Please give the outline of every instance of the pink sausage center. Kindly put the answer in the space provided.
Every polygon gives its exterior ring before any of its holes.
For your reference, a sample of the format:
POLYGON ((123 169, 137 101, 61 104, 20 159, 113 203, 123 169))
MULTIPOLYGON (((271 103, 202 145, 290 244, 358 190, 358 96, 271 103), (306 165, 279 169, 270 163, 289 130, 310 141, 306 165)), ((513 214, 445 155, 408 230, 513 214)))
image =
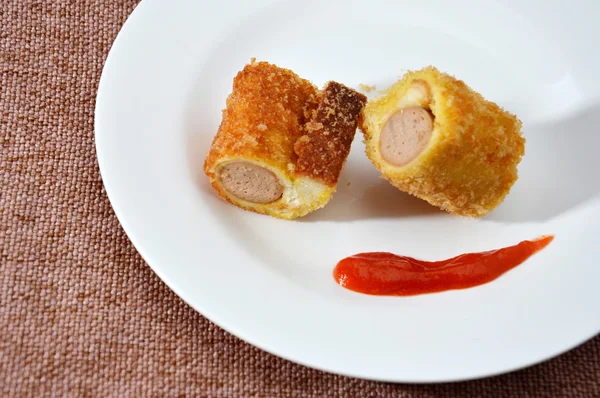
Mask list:
POLYGON ((380 137, 380 149, 382 157, 385 161, 395 166, 403 166, 409 163, 421 154, 425 149, 429 142, 433 128, 433 115, 426 109, 419 107, 409 107, 402 109, 390 116, 383 128, 380 137))
POLYGON ((280 198, 283 193, 283 187, 276 176, 270 171, 265 168, 249 162, 241 161, 236 161, 226 165, 220 170, 219 177, 222 185, 230 194, 240 199, 255 203, 262 204, 270 203, 280 198))

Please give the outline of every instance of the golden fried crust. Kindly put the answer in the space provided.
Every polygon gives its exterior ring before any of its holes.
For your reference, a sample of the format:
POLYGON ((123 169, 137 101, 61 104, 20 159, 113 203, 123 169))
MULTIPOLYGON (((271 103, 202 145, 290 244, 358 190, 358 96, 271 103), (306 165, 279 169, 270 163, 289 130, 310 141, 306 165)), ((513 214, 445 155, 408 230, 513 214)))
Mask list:
POLYGON ((310 108, 316 108, 318 99, 317 88, 307 80, 301 78, 291 71, 265 62, 256 62, 245 66, 234 79, 232 92, 228 98, 222 117, 222 121, 205 162, 204 169, 210 177, 212 167, 216 161, 224 157, 258 159, 280 169, 288 168, 290 162, 295 163, 294 143, 304 134, 303 126, 310 108))
POLYGON ((315 117, 306 124, 307 134, 301 137, 295 144, 295 151, 298 156, 296 171, 298 175, 304 175, 332 186, 336 185, 345 161, 349 153, 356 130, 360 112, 366 102, 365 96, 339 83, 329 82, 325 87, 315 117))
POLYGON ((244 209, 285 219, 300 217, 324 206, 334 193, 341 168, 348 154, 363 101, 357 109, 356 93, 338 83, 330 83, 324 91, 320 92, 308 81, 299 77, 293 72, 265 62, 251 62, 234 79, 232 92, 228 98, 222 121, 206 159, 204 169, 214 188, 224 200, 244 209), (283 186, 283 197, 270 203, 253 203, 234 196, 223 187, 219 174, 225 165, 238 161, 248 162, 271 171, 283 186), (302 159, 301 163, 294 147, 298 141, 306 141, 306 146, 301 143, 296 148, 302 159), (350 132, 350 123, 355 127, 350 132), (328 136, 333 143, 329 145, 328 136), (320 124, 323 128, 314 128, 320 124))
POLYGON ((389 181, 401 190, 421 198, 453 214, 476 217, 486 215, 502 202, 517 178, 517 166, 523 156, 525 140, 522 136, 520 120, 494 103, 487 101, 463 82, 428 66, 420 71, 408 73, 388 90, 384 96, 367 104, 363 110, 359 123, 367 145, 366 152, 368 157, 389 181), (382 160, 379 148, 379 135, 387 119, 398 110, 409 105, 421 106, 429 109, 435 117, 432 137, 426 149, 414 160, 405 166, 395 167, 382 160), (421 85, 425 84, 428 90, 427 95, 411 99, 409 93, 414 81, 421 85))

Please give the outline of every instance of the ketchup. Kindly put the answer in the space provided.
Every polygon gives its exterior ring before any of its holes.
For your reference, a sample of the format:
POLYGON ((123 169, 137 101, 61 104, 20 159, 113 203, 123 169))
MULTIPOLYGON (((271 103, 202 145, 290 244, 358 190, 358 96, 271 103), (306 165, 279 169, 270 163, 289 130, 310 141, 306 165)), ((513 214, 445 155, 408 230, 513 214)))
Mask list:
POLYGON ((543 236, 535 239, 523 241, 516 245, 485 252, 463 254, 443 261, 429 262, 385 252, 360 253, 341 260, 334 269, 333 275, 337 283, 343 287, 356 292, 375 295, 406 296, 468 288, 490 282, 509 270, 519 265, 535 253, 544 248, 553 240, 555 236, 543 236))

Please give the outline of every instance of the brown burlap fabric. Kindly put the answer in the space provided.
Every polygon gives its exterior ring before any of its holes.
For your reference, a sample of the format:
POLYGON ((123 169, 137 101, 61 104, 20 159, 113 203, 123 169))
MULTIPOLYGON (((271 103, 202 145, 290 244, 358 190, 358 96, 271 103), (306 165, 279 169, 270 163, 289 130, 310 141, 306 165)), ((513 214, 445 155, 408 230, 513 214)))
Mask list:
POLYGON ((95 155, 93 123, 95 94, 103 62, 118 31, 137 2, 133 0, 46 0, 42 1, 2 0, 0 7, 1 58, 0 127, 1 162, 0 241, 0 395, 4 396, 117 396, 298 397, 462 397, 475 396, 506 397, 587 397, 600 396, 600 339, 596 339, 563 356, 527 370, 482 381, 440 385, 416 386, 369 382, 332 375, 299 366, 260 351, 227 334, 185 305, 152 273, 128 241, 112 211, 101 182, 95 155))

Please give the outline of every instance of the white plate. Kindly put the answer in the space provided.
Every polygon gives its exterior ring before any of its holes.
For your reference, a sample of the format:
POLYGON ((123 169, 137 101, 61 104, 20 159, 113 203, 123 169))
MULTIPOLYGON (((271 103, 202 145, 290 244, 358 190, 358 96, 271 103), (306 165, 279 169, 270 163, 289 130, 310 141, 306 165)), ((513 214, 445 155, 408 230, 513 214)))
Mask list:
POLYGON ((192 307, 233 334, 265 350, 298 363, 346 375, 398 382, 426 382, 468 379, 509 371, 552 357, 589 339, 600 331, 600 265, 600 182, 597 151, 600 146, 600 79, 596 79, 600 63, 594 40, 600 36, 600 3, 593 1, 508 0, 495 2, 474 0, 386 1, 160 1, 144 0, 125 24, 108 57, 99 87, 96 112, 97 153, 106 189, 116 213, 132 242, 157 274, 192 307), (218 123, 234 76, 253 56, 289 68, 319 85, 331 78, 355 87, 362 83, 383 88, 407 70, 432 64, 461 78, 489 98, 521 116, 528 145, 518 181, 509 197, 492 215, 478 220, 450 216, 387 185, 364 156, 361 140, 357 139, 340 181, 338 193, 326 208, 298 221, 284 221, 242 211, 219 200, 208 184, 201 167, 218 123), (432 260, 472 251, 493 249, 552 232, 556 241, 521 266, 489 284, 465 290, 403 298, 366 296, 341 289, 332 279, 332 269, 340 258, 361 251, 390 251, 432 260))

